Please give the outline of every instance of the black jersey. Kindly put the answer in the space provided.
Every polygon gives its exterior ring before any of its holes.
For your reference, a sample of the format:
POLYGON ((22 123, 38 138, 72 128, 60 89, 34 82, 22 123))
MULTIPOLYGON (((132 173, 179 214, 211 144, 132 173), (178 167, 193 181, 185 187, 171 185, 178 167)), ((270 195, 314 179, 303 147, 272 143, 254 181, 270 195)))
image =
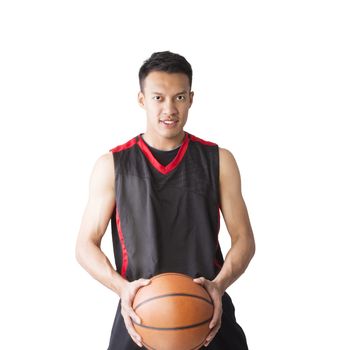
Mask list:
MULTIPOLYGON (((160 150, 153 147, 148 144, 144 139, 143 140, 150 150, 153 155, 157 160, 158 162, 164 166, 168 165, 174 158, 176 155, 180 146, 177 147, 177 148, 170 150, 160 150)), ((143 137, 144 136, 142 134, 141 137, 143 137)))
POLYGON ((179 272, 195 277, 202 276, 211 280, 217 275, 223 263, 223 259, 218 240, 220 221, 219 206, 219 163, 218 146, 214 143, 205 141, 186 132, 184 139, 175 156, 169 164, 163 165, 155 158, 140 134, 123 145, 112 148, 115 170, 115 185, 116 207, 112 217, 112 233, 116 266, 120 274, 129 281, 141 278, 149 278, 162 272, 179 272))
MULTIPOLYGON (((116 266, 119 273, 129 281, 141 278, 150 278, 160 273, 167 272, 183 273, 195 277, 204 277, 211 280, 218 274, 223 264, 223 259, 218 239, 220 224, 219 167, 218 144, 205 141, 186 132, 181 146, 176 150, 162 152, 151 147, 138 135, 126 143, 110 150, 113 154, 115 170, 115 186, 116 206, 111 219, 113 243, 116 266)), ((245 335, 240 325, 236 322, 234 306, 229 295, 225 292, 222 298, 223 311, 220 330, 205 350, 248 350, 245 335)), ((121 301, 119 300, 110 339, 108 350, 135 350, 140 349, 129 336, 121 312, 121 301)))

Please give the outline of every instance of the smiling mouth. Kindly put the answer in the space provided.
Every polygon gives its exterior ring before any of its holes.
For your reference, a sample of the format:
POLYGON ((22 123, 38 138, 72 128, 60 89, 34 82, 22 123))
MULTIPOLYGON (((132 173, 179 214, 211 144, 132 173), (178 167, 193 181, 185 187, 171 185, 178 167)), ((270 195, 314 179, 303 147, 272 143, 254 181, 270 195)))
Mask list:
POLYGON ((179 120, 160 120, 160 122, 166 125, 170 125, 168 126, 174 125, 179 122, 177 121, 179 120))

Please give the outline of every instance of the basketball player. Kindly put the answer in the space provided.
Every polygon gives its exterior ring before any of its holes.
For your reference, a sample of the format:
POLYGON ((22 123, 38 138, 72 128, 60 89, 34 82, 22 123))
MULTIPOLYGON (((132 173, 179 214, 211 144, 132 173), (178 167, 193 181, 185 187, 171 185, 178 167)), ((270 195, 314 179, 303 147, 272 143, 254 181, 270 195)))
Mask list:
POLYGON ((241 193, 240 173, 233 155, 213 142, 205 141, 183 130, 193 101, 191 65, 180 55, 167 51, 154 53, 141 67, 139 73, 140 90, 137 103, 145 110, 147 117, 146 131, 113 148, 97 160, 91 175, 89 199, 83 216, 77 241, 76 252, 77 260, 93 277, 116 293, 120 298, 112 331, 108 350, 132 350, 142 346, 140 337, 133 325, 133 321, 140 322, 132 307, 133 298, 140 287, 148 284, 151 277, 164 272, 175 272, 187 274, 207 289, 214 303, 214 314, 209 326, 211 331, 204 343, 208 350, 248 350, 245 334, 235 319, 235 310, 230 297, 225 291, 246 269, 255 252, 255 243, 245 203, 241 193), (110 220, 112 231, 116 271, 99 246, 110 220), (218 240, 221 212, 231 238, 231 247, 224 260, 218 240))

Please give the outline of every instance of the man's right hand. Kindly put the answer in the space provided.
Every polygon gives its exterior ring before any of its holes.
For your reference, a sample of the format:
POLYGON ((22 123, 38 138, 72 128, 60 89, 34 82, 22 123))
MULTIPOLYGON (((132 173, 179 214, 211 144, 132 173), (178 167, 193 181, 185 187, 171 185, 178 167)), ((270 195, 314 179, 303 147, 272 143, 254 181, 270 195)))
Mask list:
POLYGON ((146 285, 150 283, 150 279, 144 279, 143 278, 130 282, 126 282, 122 290, 120 298, 121 298, 121 313, 123 317, 127 331, 135 343, 140 347, 142 347, 141 338, 139 334, 136 331, 133 325, 132 320, 136 323, 141 323, 141 319, 137 316, 132 307, 133 301, 137 291, 141 287, 146 285))

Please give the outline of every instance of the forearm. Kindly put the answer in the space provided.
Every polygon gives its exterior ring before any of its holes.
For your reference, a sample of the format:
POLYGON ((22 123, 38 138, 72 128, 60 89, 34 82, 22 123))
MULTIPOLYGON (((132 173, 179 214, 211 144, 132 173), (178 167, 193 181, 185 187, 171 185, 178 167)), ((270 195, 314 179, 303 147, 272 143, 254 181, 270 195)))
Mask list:
POLYGON ((91 241, 78 244, 76 250, 76 257, 81 266, 94 278, 108 288, 117 293, 120 298, 122 289, 127 282, 119 273, 115 271, 109 260, 106 256, 102 251, 98 245, 91 241))
POLYGON ((231 247, 226 256, 223 267, 219 273, 212 282, 215 282, 223 294, 227 288, 237 280, 244 272, 248 266, 255 252, 255 245, 253 237, 249 238, 245 236, 240 236, 236 241, 232 243, 231 247))

